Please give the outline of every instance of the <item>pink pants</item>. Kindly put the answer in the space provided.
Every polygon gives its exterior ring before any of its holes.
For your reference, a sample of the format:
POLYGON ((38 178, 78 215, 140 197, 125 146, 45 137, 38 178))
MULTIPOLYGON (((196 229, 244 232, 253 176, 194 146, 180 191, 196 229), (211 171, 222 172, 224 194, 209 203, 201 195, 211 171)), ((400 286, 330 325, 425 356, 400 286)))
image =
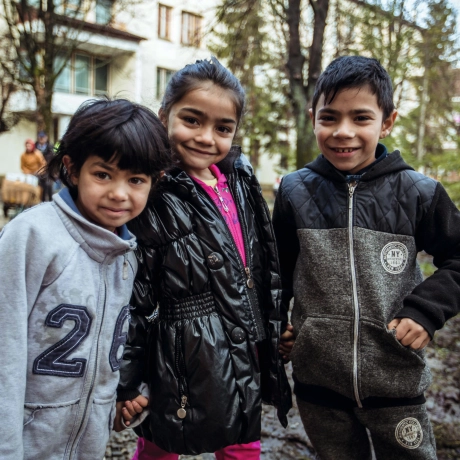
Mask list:
MULTIPOLYGON (((260 460, 260 441, 256 441, 248 444, 238 444, 227 447, 215 452, 216 460, 260 460)), ((179 454, 169 453, 161 449, 153 443, 141 437, 138 438, 137 449, 132 459, 133 460, 178 460, 179 454)))

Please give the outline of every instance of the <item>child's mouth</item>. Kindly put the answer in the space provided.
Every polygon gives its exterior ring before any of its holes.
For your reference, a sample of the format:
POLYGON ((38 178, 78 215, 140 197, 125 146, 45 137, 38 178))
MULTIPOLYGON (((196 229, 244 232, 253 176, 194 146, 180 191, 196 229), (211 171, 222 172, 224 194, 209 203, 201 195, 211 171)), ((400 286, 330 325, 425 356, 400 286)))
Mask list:
POLYGON ((338 153, 350 153, 356 150, 358 148, 333 148, 334 151, 338 153))

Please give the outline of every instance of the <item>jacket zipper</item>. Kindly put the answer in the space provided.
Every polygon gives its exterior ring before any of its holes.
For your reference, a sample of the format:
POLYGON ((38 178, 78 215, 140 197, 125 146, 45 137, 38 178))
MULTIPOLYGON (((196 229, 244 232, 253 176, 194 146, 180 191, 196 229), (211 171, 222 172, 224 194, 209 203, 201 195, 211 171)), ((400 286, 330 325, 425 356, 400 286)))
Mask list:
POLYGON ((213 188, 217 195, 220 201, 225 212, 229 213, 229 209, 228 207, 224 201, 222 196, 216 184, 213 188))
MULTIPOLYGON (((224 218, 222 219, 227 227, 229 233, 236 253, 238 254, 239 259, 244 270, 244 274, 246 277, 246 285, 248 289, 247 291, 251 306, 250 310, 253 321, 257 331, 258 338, 263 336, 260 329, 261 329, 262 319, 260 315, 256 315, 253 305, 258 303, 256 295, 253 290, 254 286, 254 282, 252 278, 251 270, 252 262, 252 255, 248 246, 248 231, 244 217, 242 214, 242 208, 237 189, 237 185, 235 183, 233 196, 237 205, 236 207, 241 228, 243 235, 243 241, 246 258, 246 266, 244 266, 243 261, 238 251, 232 234, 224 218)), ((231 181, 227 176, 227 180, 230 187, 231 181)), ((215 207, 214 201, 213 203, 215 207)))
POLYGON ((186 412, 185 407, 186 407, 188 398, 187 393, 187 387, 185 373, 185 367, 184 358, 182 350, 182 337, 181 332, 176 328, 175 347, 175 365, 176 371, 178 375, 178 388, 181 401, 180 402, 180 406, 177 411, 177 415, 180 419, 184 419, 186 416, 186 412))
POLYGON ((354 315, 353 332, 353 388, 355 399, 359 408, 363 408, 360 400, 358 386, 358 349, 359 327, 360 313, 359 309, 357 292, 356 271, 354 256, 353 225, 353 198, 355 190, 357 186, 357 181, 348 183, 349 200, 348 201, 348 227, 350 256, 350 265, 352 282, 353 300, 354 315))
POLYGON ((80 401, 84 399, 86 400, 84 408, 79 418, 78 423, 79 427, 77 432, 73 439, 71 448, 69 454, 69 459, 71 460, 76 452, 77 445, 86 425, 88 410, 92 397, 92 392, 94 388, 94 384, 96 377, 96 371, 98 367, 99 351, 99 338, 102 328, 105 312, 105 306, 107 294, 106 264, 103 268, 104 272, 103 276, 104 282, 104 291, 102 309, 102 313, 100 316, 99 326, 97 332, 97 342, 96 346, 94 364, 91 369, 88 365, 88 372, 92 371, 92 375, 90 383, 80 401))
POLYGON ((252 266, 252 255, 248 245, 248 231, 244 217, 242 213, 242 206, 237 191, 237 185, 236 183, 234 196, 237 203, 237 211, 240 223, 243 233, 243 240, 248 266, 244 268, 247 277, 246 284, 249 289, 247 292, 251 302, 250 301, 251 308, 250 308, 252 319, 254 322, 258 338, 263 337, 263 321, 259 310, 255 311, 252 305, 257 305, 258 303, 257 297, 253 289, 254 287, 254 282, 252 278, 251 272, 249 267, 252 266))
MULTIPOLYGON (((250 302, 251 307, 250 310, 252 318, 257 330, 258 337, 260 337, 260 324, 262 324, 262 318, 256 319, 256 315, 252 306, 255 301, 257 303, 256 295, 253 291, 254 283, 251 272, 252 258, 247 244, 248 232, 244 220, 240 211, 240 202, 239 202, 237 190, 234 191, 234 198, 237 203, 237 211, 243 235, 243 242, 245 251, 247 266, 244 265, 242 258, 237 248, 235 241, 228 225, 222 216, 218 207, 204 189, 199 184, 195 184, 202 189, 207 199, 217 211, 220 218, 226 227, 232 244, 232 247, 240 263, 240 271, 246 279, 247 292, 250 302)), ((229 177, 227 180, 230 186, 229 177)))

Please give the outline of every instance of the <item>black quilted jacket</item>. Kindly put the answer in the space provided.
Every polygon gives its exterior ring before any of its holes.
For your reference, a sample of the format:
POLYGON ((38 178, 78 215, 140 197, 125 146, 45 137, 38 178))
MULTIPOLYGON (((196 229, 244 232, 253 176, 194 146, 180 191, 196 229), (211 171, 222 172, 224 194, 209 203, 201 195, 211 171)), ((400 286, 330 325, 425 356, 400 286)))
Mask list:
POLYGON ((322 155, 302 169, 286 176, 281 184, 276 201, 273 220, 280 257, 284 305, 294 296, 292 319, 296 339, 292 356, 297 395, 325 394, 324 389, 329 390, 332 398, 352 400, 359 407, 378 398, 414 398, 422 394, 430 382, 430 374, 424 360, 424 351, 414 351, 401 345, 385 326, 396 317, 411 318, 424 326, 431 335, 460 310, 460 214, 440 183, 414 171, 396 151, 369 169, 358 182, 351 180, 335 169, 322 155), (434 263, 439 270, 424 282, 416 259, 417 253, 423 250, 434 256, 434 263))
POLYGON ((267 206, 251 167, 238 147, 233 149, 218 167, 226 176, 239 212, 246 252, 247 267, 244 267, 233 239, 219 211, 206 192, 183 171, 177 170, 165 176, 154 200, 142 218, 132 223, 131 228, 138 238, 141 248, 138 252, 139 268, 132 301, 132 321, 121 371, 120 399, 132 399, 141 380, 148 382, 150 390, 150 414, 138 432, 167 451, 182 454, 213 452, 231 444, 246 443, 259 439, 261 427, 261 401, 277 406, 279 419, 286 426, 286 415, 291 405, 290 389, 278 350, 280 336, 286 325, 288 312, 280 307, 281 289, 275 241, 267 206), (158 317, 150 323, 147 319, 158 306, 158 317))

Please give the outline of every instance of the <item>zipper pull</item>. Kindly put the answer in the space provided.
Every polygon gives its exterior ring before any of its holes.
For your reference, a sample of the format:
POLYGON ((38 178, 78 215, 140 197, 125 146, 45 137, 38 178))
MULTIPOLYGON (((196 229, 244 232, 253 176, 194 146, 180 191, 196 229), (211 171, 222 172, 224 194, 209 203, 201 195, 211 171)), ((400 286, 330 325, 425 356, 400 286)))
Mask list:
POLYGON ((183 395, 181 399, 181 406, 177 411, 177 415, 180 419, 184 419, 186 416, 186 412, 185 408, 187 401, 187 396, 183 395))
POLYGON ((349 183, 348 182, 349 200, 349 209, 353 208, 352 207, 353 201, 353 195, 355 190, 357 186, 357 182, 355 181, 353 181, 349 183))
POLYGON ((159 311, 159 306, 157 306, 151 315, 145 317, 148 322, 150 323, 154 323, 158 319, 159 311))
POLYGON ((128 278, 128 262, 125 254, 124 259, 122 272, 122 276, 123 280, 127 280, 128 278))
POLYGON ((254 286, 254 282, 252 278, 251 279, 251 275, 250 268, 249 267, 245 267, 245 271, 248 279, 247 279, 246 283, 248 288, 252 289, 254 286))
POLYGON ((229 212, 229 208, 228 207, 225 203, 221 194, 216 184, 214 187, 214 191, 215 191, 220 201, 225 212, 229 212))

